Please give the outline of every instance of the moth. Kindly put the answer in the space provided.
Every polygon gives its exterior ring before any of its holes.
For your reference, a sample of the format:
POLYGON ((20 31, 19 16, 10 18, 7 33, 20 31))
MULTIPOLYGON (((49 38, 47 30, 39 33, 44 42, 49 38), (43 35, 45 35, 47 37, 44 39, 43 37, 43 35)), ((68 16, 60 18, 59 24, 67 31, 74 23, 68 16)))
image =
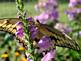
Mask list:
MULTIPOLYGON (((34 41, 40 40, 41 37, 45 35, 51 38, 52 43, 54 43, 54 46, 51 47, 53 48, 55 46, 63 47, 72 49, 78 51, 80 51, 80 48, 77 42, 69 37, 68 35, 60 31, 45 24, 41 24, 38 20, 37 22, 36 20, 35 25, 38 29, 38 33, 34 40, 36 40, 34 41)), ((15 35, 18 40, 20 40, 21 44, 22 42, 25 47, 25 44, 24 39, 19 38, 15 33, 16 33, 16 25, 15 24, 19 21, 21 21, 21 19, 15 18, 6 18, 4 19, 0 19, 0 31, 4 31, 12 34, 15 35)), ((33 22, 28 23, 30 24, 33 22)))

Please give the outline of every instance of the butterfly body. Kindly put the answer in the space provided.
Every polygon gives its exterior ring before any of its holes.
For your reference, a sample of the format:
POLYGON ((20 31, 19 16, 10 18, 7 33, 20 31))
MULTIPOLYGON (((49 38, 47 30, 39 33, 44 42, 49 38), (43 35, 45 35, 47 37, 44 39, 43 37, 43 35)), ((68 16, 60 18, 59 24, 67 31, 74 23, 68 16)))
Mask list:
MULTIPOLYGON (((43 36, 47 36, 51 38, 51 42, 55 45, 53 46, 52 45, 52 49, 54 46, 66 47, 67 48, 73 49, 79 51, 80 51, 80 48, 76 41, 72 40, 69 36, 62 32, 56 29, 44 24, 42 24, 38 22, 36 23, 35 24, 35 25, 38 29, 37 35, 34 40, 36 41, 41 39, 43 36)), ((18 21, 22 21, 19 19, 15 18, 11 18, 9 19, 0 19, 0 31, 5 31, 10 33, 16 36, 16 38, 20 40, 20 42, 21 40, 23 44, 24 44, 23 40, 25 40, 20 38, 15 34, 16 32, 16 24, 18 21)), ((30 22, 29 24, 31 24, 30 22)))

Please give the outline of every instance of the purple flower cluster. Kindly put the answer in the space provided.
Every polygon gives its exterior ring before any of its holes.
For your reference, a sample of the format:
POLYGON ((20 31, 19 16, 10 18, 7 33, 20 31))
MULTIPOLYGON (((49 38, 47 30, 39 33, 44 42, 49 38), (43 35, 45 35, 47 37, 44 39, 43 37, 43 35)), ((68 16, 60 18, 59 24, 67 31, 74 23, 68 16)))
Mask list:
POLYGON ((16 35, 21 38, 24 36, 23 24, 22 22, 17 22, 16 25, 17 25, 16 29, 17 29, 16 35))
MULTIPOLYGON (((44 36, 38 41, 37 45, 38 43, 39 48, 38 52, 39 50, 39 53, 41 53, 46 50, 50 48, 52 45, 51 39, 49 37, 45 36, 44 36)), ((34 20, 30 20, 29 23, 30 36, 32 39, 36 39, 34 38, 36 37, 38 32, 39 32, 37 27, 36 27, 34 22, 32 21, 34 20)), ((49 50, 51 51, 47 52, 48 53, 44 55, 44 57, 40 60, 43 61, 48 61, 55 57, 55 50, 49 50)))
POLYGON ((45 24, 46 22, 47 24, 48 20, 55 21, 53 20, 58 20, 58 12, 57 8, 58 4, 57 5, 57 0, 39 0, 39 1, 38 5, 35 6, 36 10, 40 10, 41 14, 39 16, 35 16, 35 19, 38 19, 40 22, 41 23, 45 24))
MULTIPOLYGON (((52 45, 51 39, 49 37, 45 36, 43 36, 39 41, 37 44, 39 47, 39 51, 38 49, 39 53, 43 53, 43 51, 45 51, 51 47, 52 45)), ((55 55, 54 51, 50 50, 51 51, 46 53, 48 54, 45 54, 41 61, 48 61, 55 57, 55 55)), ((30 35, 33 40, 35 38, 37 33, 38 33, 38 28, 37 28, 33 25, 31 25, 30 28, 30 35)))
MULTIPOLYGON (((50 38, 47 36, 43 36, 37 43, 37 44, 39 48, 38 52, 40 53, 44 53, 42 52, 45 51, 49 49, 52 45, 54 43, 52 43, 50 38)), ((28 27, 29 26, 30 35, 31 39, 35 39, 35 37, 36 37, 38 32, 38 28, 36 27, 34 22, 32 18, 28 18, 25 20, 30 21, 27 23, 29 23, 28 27)), ((48 53, 47 51, 47 54, 44 54, 44 57, 40 60, 43 61, 48 61, 55 57, 55 49, 51 49, 48 53)), ((16 35, 20 37, 23 37, 24 35, 23 29, 23 25, 22 22, 18 22, 16 23, 17 25, 17 30, 16 35)), ((28 60, 30 61, 29 57, 28 60)), ((27 55, 28 55, 28 54, 27 53, 27 55)))
POLYGON ((80 12, 81 14, 81 0, 70 0, 68 7, 69 5, 69 9, 65 12, 68 16, 69 19, 71 20, 76 19, 76 17, 80 12))
POLYGON ((47 36, 44 36, 39 40, 38 45, 40 47, 39 52, 42 52, 49 49, 52 45, 51 39, 47 36))
MULTIPOLYGON (((52 46, 52 43, 50 38, 46 36, 44 36, 39 40, 38 45, 40 48, 40 50, 39 51, 43 53, 43 51, 47 50, 48 49, 52 46)), ((47 54, 44 54, 44 57, 40 60, 43 61, 48 61, 53 59, 54 61, 55 55, 56 51, 55 53, 56 50, 55 49, 51 49, 48 53, 47 51, 47 54)))
POLYGON ((36 35, 37 35, 38 29, 35 25, 35 23, 34 23, 32 18, 27 20, 29 20, 29 25, 30 37, 31 39, 35 39, 36 35))
POLYGON ((74 7, 79 4, 81 4, 81 0, 70 0, 69 7, 74 7))

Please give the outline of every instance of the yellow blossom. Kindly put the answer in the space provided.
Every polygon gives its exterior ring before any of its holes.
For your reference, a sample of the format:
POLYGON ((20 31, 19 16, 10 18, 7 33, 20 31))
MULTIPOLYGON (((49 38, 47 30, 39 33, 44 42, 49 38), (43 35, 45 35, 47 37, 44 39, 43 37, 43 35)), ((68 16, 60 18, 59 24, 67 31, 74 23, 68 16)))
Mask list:
POLYGON ((2 54, 1 58, 2 57, 3 58, 7 58, 8 56, 8 54, 2 54))
POLYGON ((24 47, 20 47, 18 50, 22 51, 26 49, 24 47))
POLYGON ((15 56, 19 56, 21 54, 19 52, 15 52, 15 56))
POLYGON ((24 57, 20 60, 22 61, 26 61, 28 60, 24 57))

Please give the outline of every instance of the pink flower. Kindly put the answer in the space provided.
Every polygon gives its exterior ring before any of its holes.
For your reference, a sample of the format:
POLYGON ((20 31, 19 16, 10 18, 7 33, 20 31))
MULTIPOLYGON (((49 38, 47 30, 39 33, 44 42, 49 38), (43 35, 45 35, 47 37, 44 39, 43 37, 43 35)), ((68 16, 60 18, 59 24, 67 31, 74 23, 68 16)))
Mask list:
POLYGON ((53 61, 54 61, 56 52, 56 50, 52 50, 46 54, 41 60, 42 61, 51 61, 53 58, 53 61))
POLYGON ((79 35, 81 36, 81 31, 79 31, 79 35))
POLYGON ((81 4, 81 0, 70 0, 69 5, 69 7, 73 7, 79 4, 81 4))
POLYGON ((48 0, 49 3, 54 4, 54 6, 58 5, 57 1, 55 0, 48 0))
POLYGON ((55 26, 55 28, 65 33, 71 32, 72 30, 72 29, 61 23, 57 23, 55 26))
POLYGON ((77 0, 70 0, 70 3, 75 2, 77 2, 77 0))
POLYGON ((47 21, 49 17, 50 16, 46 13, 42 13, 38 16, 35 16, 35 20, 39 20, 39 22, 44 24, 48 22, 47 21))
POLYGON ((77 13, 81 13, 81 8, 79 8, 75 11, 77 11, 77 13))
POLYGON ((77 0, 70 0, 69 5, 69 7, 72 7, 76 5, 77 4, 77 0))

